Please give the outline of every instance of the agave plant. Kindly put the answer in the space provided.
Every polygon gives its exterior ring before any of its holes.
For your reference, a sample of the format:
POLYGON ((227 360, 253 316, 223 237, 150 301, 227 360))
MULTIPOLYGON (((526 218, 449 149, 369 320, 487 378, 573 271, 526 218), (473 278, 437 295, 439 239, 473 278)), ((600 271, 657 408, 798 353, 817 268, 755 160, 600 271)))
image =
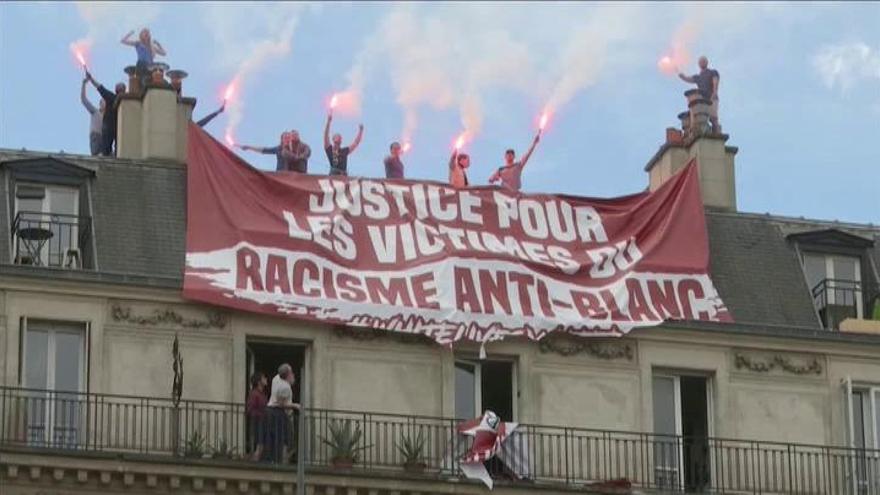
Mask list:
POLYGON ((420 472, 427 466, 424 460, 425 439, 421 428, 419 428, 418 433, 415 437, 408 433, 401 434, 401 440, 397 447, 402 456, 404 461, 403 465, 406 470, 420 472))
POLYGON ((218 443, 218 445, 212 449, 211 457, 214 459, 234 459, 236 451, 235 447, 229 445, 225 439, 221 439, 218 443))
POLYGON ((353 425, 350 419, 343 420, 332 420, 328 423, 329 437, 321 437, 321 441, 330 447, 331 451, 331 456, 330 460, 333 465, 339 467, 351 467, 357 460, 358 453, 370 447, 369 445, 358 445, 361 441, 363 433, 360 426, 353 425))
POLYGON ((190 436, 186 438, 183 450, 183 456, 189 458, 202 458, 205 453, 206 438, 197 430, 192 432, 190 436))

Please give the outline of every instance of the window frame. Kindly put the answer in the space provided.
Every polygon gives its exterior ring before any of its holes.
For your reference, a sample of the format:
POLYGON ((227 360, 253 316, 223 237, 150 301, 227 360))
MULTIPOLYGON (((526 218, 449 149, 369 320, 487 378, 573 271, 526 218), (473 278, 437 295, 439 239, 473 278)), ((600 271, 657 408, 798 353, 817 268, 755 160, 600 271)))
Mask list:
MULTIPOLYGON (((475 412, 468 418, 455 418, 458 419, 472 419, 480 416, 484 412, 482 402, 482 364, 488 362, 501 362, 510 364, 511 382, 511 402, 512 418, 500 418, 504 421, 509 422, 516 422, 519 416, 518 398, 519 394, 518 369, 518 360, 514 357, 501 357, 489 359, 474 358, 468 355, 454 356, 453 373, 457 367, 458 363, 462 363, 474 366, 474 378, 475 382, 474 391, 474 398, 475 412)), ((456 407, 457 409, 456 398, 455 379, 453 379, 453 392, 451 395, 453 399, 453 415, 457 416, 456 407)))
MULTIPOLYGON (((807 267, 807 257, 824 258, 825 271, 823 280, 847 280, 836 277, 834 268, 835 260, 847 259, 853 262, 854 276, 853 282, 858 282, 860 289, 858 295, 854 297, 856 305, 856 313, 858 319, 864 319, 864 293, 861 287, 861 281, 862 257, 857 255, 851 254, 822 252, 810 250, 806 250, 801 253, 801 262, 803 269, 805 278, 808 278, 807 267)), ((836 304, 836 291, 830 290, 827 296, 828 304, 836 304)), ((809 287, 809 282, 807 279, 810 296, 815 301, 813 293, 814 287, 809 287)))

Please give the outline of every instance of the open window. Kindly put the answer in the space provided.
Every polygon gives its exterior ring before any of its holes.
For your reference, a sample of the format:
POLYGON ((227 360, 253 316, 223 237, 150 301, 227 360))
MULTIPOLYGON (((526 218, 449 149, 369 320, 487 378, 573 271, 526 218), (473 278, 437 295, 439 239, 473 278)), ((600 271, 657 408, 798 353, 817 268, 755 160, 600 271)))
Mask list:
POLYGON ((710 486, 710 463, 709 442, 711 419, 710 411, 711 399, 709 379, 705 376, 657 373, 653 377, 653 412, 655 437, 653 450, 655 483, 657 487, 672 490, 702 491, 710 486))
POLYGON ((861 494, 880 493, 880 385, 868 385, 854 384, 848 376, 843 382, 844 400, 844 406, 846 413, 846 431, 847 445, 851 449, 848 457, 850 461, 850 476, 854 493, 861 494))
POLYGON ((503 421, 514 421, 516 417, 516 384, 515 363, 511 360, 482 360, 456 359, 455 364, 455 414, 457 419, 470 419, 482 415, 485 410, 493 410, 503 421))

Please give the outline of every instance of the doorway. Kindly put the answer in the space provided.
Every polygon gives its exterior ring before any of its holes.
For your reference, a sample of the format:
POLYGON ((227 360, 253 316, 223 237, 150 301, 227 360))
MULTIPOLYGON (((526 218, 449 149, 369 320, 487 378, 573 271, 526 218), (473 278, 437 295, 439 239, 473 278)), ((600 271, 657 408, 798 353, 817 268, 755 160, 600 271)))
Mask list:
POLYGON ((267 392, 271 392, 271 380, 276 374, 280 365, 286 363, 290 364, 295 373, 296 379, 293 387, 294 402, 301 403, 302 382, 305 378, 306 362, 306 344, 296 341, 274 339, 248 338, 246 343, 247 359, 247 384, 244 393, 245 400, 250 389, 250 378, 258 371, 264 373, 270 382, 267 392))
POLYGON ((690 375, 658 375, 653 376, 653 403, 654 431, 657 436, 654 443, 655 482, 659 488, 684 490, 688 492, 700 492, 709 487, 710 481, 709 445, 710 427, 710 385, 707 377, 690 375))

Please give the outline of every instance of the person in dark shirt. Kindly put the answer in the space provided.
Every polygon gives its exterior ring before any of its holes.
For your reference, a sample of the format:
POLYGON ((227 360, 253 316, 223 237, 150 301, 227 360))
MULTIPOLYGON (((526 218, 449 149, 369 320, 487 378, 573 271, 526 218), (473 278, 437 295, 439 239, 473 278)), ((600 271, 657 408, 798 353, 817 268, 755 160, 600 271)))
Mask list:
POLYGON ((103 119, 101 155, 106 156, 115 156, 114 145, 116 141, 117 133, 118 109, 120 96, 125 93, 126 88, 125 84, 120 82, 115 85, 115 92, 111 92, 101 84, 97 83, 90 73, 86 71, 86 77, 98 91, 105 102, 105 110, 103 119))
POLYGON ((276 171, 289 171, 306 174, 308 170, 308 161, 311 151, 309 146, 300 140, 298 131, 282 132, 280 145, 272 147, 258 147, 246 145, 237 145, 240 149, 253 151, 265 154, 272 154, 276 155, 276 171))
POLYGON ((502 187, 514 192, 518 192, 521 188, 521 177, 523 170, 540 139, 540 131, 535 137, 529 149, 520 161, 516 160, 515 150, 511 149, 506 150, 505 155, 505 165, 497 169, 495 173, 489 178, 489 182, 493 183, 500 180, 502 187))
POLYGON ((246 403, 246 414, 248 421, 252 450, 252 459, 260 462, 266 441, 268 431, 266 424, 268 400, 266 390, 268 383, 267 376, 261 372, 257 372, 252 376, 251 383, 251 389, 248 395, 246 403))
POLYGON ((326 152, 330 167, 329 175, 347 175, 347 164, 348 156, 355 151, 362 139, 364 128, 363 124, 360 124, 358 132, 353 142, 349 146, 341 147, 342 139, 341 134, 335 133, 333 136, 331 145, 330 134, 330 128, 332 120, 332 112, 328 114, 324 132, 324 147, 326 152))
POLYGON ((393 179, 404 179, 404 165, 400 157, 402 150, 401 145, 397 142, 393 142, 390 146, 390 155, 385 158, 384 162, 386 174, 386 178, 393 179))
POLYGON ((718 110, 719 104, 718 91, 720 80, 720 76, 717 70, 710 69, 707 57, 701 56, 698 61, 700 69, 699 73, 691 76, 687 76, 683 73, 679 73, 679 77, 684 81, 692 84, 696 84, 698 89, 703 97, 712 102, 710 110, 710 120, 712 127, 714 133, 721 133, 721 128, 718 117, 718 110))

